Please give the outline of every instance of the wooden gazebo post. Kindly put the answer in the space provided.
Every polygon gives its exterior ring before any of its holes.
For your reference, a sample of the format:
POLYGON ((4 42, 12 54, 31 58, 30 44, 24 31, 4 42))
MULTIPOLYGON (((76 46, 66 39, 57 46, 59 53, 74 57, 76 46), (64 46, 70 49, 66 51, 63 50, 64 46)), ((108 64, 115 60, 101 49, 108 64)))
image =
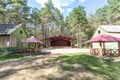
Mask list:
POLYGON ((101 57, 103 52, 102 49, 102 42, 100 42, 100 55, 101 57))
POLYGON ((35 43, 35 52, 36 54, 38 50, 37 46, 37 43, 35 43))
POLYGON ((93 48, 92 43, 89 43, 89 47, 90 51, 89 50, 90 54, 93 54, 92 46, 93 48))
POLYGON ((105 42, 103 42, 103 54, 102 54, 104 57, 105 53, 105 48, 106 50, 105 46, 105 42))
POLYGON ((118 43, 118 56, 120 56, 120 40, 118 43))

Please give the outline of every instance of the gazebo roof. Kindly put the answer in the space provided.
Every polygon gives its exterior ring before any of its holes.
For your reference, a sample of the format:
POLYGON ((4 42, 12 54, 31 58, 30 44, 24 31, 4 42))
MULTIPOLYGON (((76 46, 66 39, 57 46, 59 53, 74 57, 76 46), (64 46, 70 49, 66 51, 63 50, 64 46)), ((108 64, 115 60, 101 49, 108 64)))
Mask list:
POLYGON ((108 35, 102 34, 104 35, 100 35, 87 41, 87 43, 96 42, 119 42, 120 40, 120 38, 118 38, 108 35))
POLYGON ((43 44, 43 42, 33 36, 32 36, 29 38, 25 39, 20 42, 24 43, 38 43, 43 44))
POLYGON ((47 38, 51 41, 53 41, 61 39, 63 40, 72 41, 74 39, 71 37, 60 35, 56 36, 54 36, 47 38))

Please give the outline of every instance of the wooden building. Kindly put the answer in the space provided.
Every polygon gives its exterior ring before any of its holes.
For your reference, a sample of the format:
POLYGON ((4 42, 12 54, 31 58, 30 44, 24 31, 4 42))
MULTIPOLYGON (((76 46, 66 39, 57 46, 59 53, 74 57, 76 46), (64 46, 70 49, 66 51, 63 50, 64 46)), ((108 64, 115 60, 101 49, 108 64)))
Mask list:
POLYGON ((72 47, 72 44, 73 38, 71 37, 60 35, 56 36, 53 36, 48 38, 50 42, 50 47, 54 47, 55 48, 60 47, 64 48, 62 47, 72 47))
POLYGON ((21 49, 21 40, 28 37, 27 36, 27 35, 24 29, 21 24, 0 24, 0 52, 7 52, 20 51, 21 49))
MULTIPOLYGON (((105 35, 110 35, 114 37, 120 38, 120 25, 99 25, 92 37, 93 38, 98 37, 96 36, 107 34, 105 35)), ((116 42, 109 42, 111 43, 108 42, 105 44, 106 48, 111 49, 111 48, 114 49, 118 49, 118 43, 116 42)), ((92 46, 95 48, 99 48, 99 43, 95 42, 97 43, 92 43, 92 46)))

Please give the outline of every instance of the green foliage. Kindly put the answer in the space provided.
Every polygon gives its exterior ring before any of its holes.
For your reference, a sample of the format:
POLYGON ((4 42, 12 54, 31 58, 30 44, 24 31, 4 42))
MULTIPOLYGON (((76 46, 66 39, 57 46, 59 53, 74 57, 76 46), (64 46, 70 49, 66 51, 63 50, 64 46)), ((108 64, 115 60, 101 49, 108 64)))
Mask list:
POLYGON ((89 25, 90 27, 88 29, 87 33, 86 33, 89 40, 91 38, 96 28, 100 25, 119 25, 120 23, 120 0, 108 0, 108 4, 101 8, 97 9, 95 14, 90 14, 87 19, 88 19, 89 25))
POLYGON ((67 30, 65 31, 67 31, 67 35, 70 35, 75 37, 77 41, 77 43, 79 46, 80 47, 84 46, 83 45, 82 41, 83 42, 86 41, 82 38, 85 38, 86 34, 86 29, 88 26, 88 22, 86 18, 86 13, 84 9, 85 8, 81 6, 77 6, 79 7, 74 8, 72 12, 71 12, 69 16, 67 16, 66 21, 67 30))
POLYGON ((98 9, 95 14, 94 18, 95 20, 95 24, 99 25, 104 24, 120 24, 119 22, 120 16, 120 0, 108 0, 108 5, 107 5, 103 7, 98 9))
POLYGON ((63 34, 64 32, 63 33, 64 28, 63 24, 64 26, 63 16, 57 8, 56 9, 52 3, 52 0, 49 0, 48 3, 45 4, 45 7, 40 10, 40 15, 41 23, 41 27, 43 40, 45 44, 45 45, 47 48, 49 44, 47 40, 45 39, 48 38, 49 36, 53 36, 59 34, 63 34))

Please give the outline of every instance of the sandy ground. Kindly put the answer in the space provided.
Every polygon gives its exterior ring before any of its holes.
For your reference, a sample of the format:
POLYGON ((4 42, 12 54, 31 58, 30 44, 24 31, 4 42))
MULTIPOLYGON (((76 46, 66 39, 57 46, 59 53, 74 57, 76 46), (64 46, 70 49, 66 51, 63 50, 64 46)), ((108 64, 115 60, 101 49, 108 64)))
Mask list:
MULTIPOLYGON (((85 70, 82 66, 78 64, 74 64, 74 68, 75 66, 77 70, 75 71, 69 71, 59 70, 59 67, 63 65, 67 65, 67 63, 62 62, 62 63, 59 61, 54 61, 55 58, 61 55, 66 55, 61 53, 59 54, 53 54, 39 55, 32 57, 34 56, 29 56, 19 59, 11 60, 0 62, 0 80, 96 80, 94 79, 95 75, 94 75, 90 72, 85 70)), ((48 52, 52 50, 52 53, 55 53, 56 50, 59 50, 56 52, 63 51, 61 52, 64 53, 67 51, 65 51, 66 49, 45 49, 43 50, 48 51, 48 52)), ((87 52, 88 48, 87 50, 85 49, 81 50, 83 49, 67 49, 68 53, 69 51, 71 54, 72 50, 73 50, 77 52, 87 52)), ((115 61, 120 61, 120 58, 110 58, 115 61)), ((74 51, 73 53, 75 53, 74 51)))
POLYGON ((89 49, 85 49, 73 48, 55 48, 57 49, 49 48, 45 48, 47 49, 42 49, 41 52, 45 52, 54 54, 58 53, 56 54, 61 53, 67 54, 66 53, 68 54, 69 53, 74 53, 85 52, 89 52, 89 49))
POLYGON ((53 59, 58 56, 60 55, 37 55, 39 56, 30 57, 30 56, 26 58, 16 60, 12 60, 1 62, 0 63, 0 80, 46 80, 46 77, 44 77, 50 74, 55 72, 56 70, 54 69, 55 65, 53 64, 48 64, 49 60, 50 59, 52 58, 53 59))
MULTIPOLYGON (((36 56, 32 57, 34 56, 29 56, 24 58, 13 60, 11 60, 0 62, 0 80, 84 80, 82 79, 85 75, 85 77, 91 77, 92 79, 93 74, 87 71, 80 65, 76 64, 75 66, 79 68, 78 69, 76 72, 69 71, 65 71, 59 70, 59 67, 62 65, 66 65, 66 63, 62 63, 58 61, 50 61, 53 60, 57 57, 61 55, 65 55, 63 54, 48 54, 44 55, 40 55, 36 56)), ((61 50, 60 48, 59 50, 61 50)))

